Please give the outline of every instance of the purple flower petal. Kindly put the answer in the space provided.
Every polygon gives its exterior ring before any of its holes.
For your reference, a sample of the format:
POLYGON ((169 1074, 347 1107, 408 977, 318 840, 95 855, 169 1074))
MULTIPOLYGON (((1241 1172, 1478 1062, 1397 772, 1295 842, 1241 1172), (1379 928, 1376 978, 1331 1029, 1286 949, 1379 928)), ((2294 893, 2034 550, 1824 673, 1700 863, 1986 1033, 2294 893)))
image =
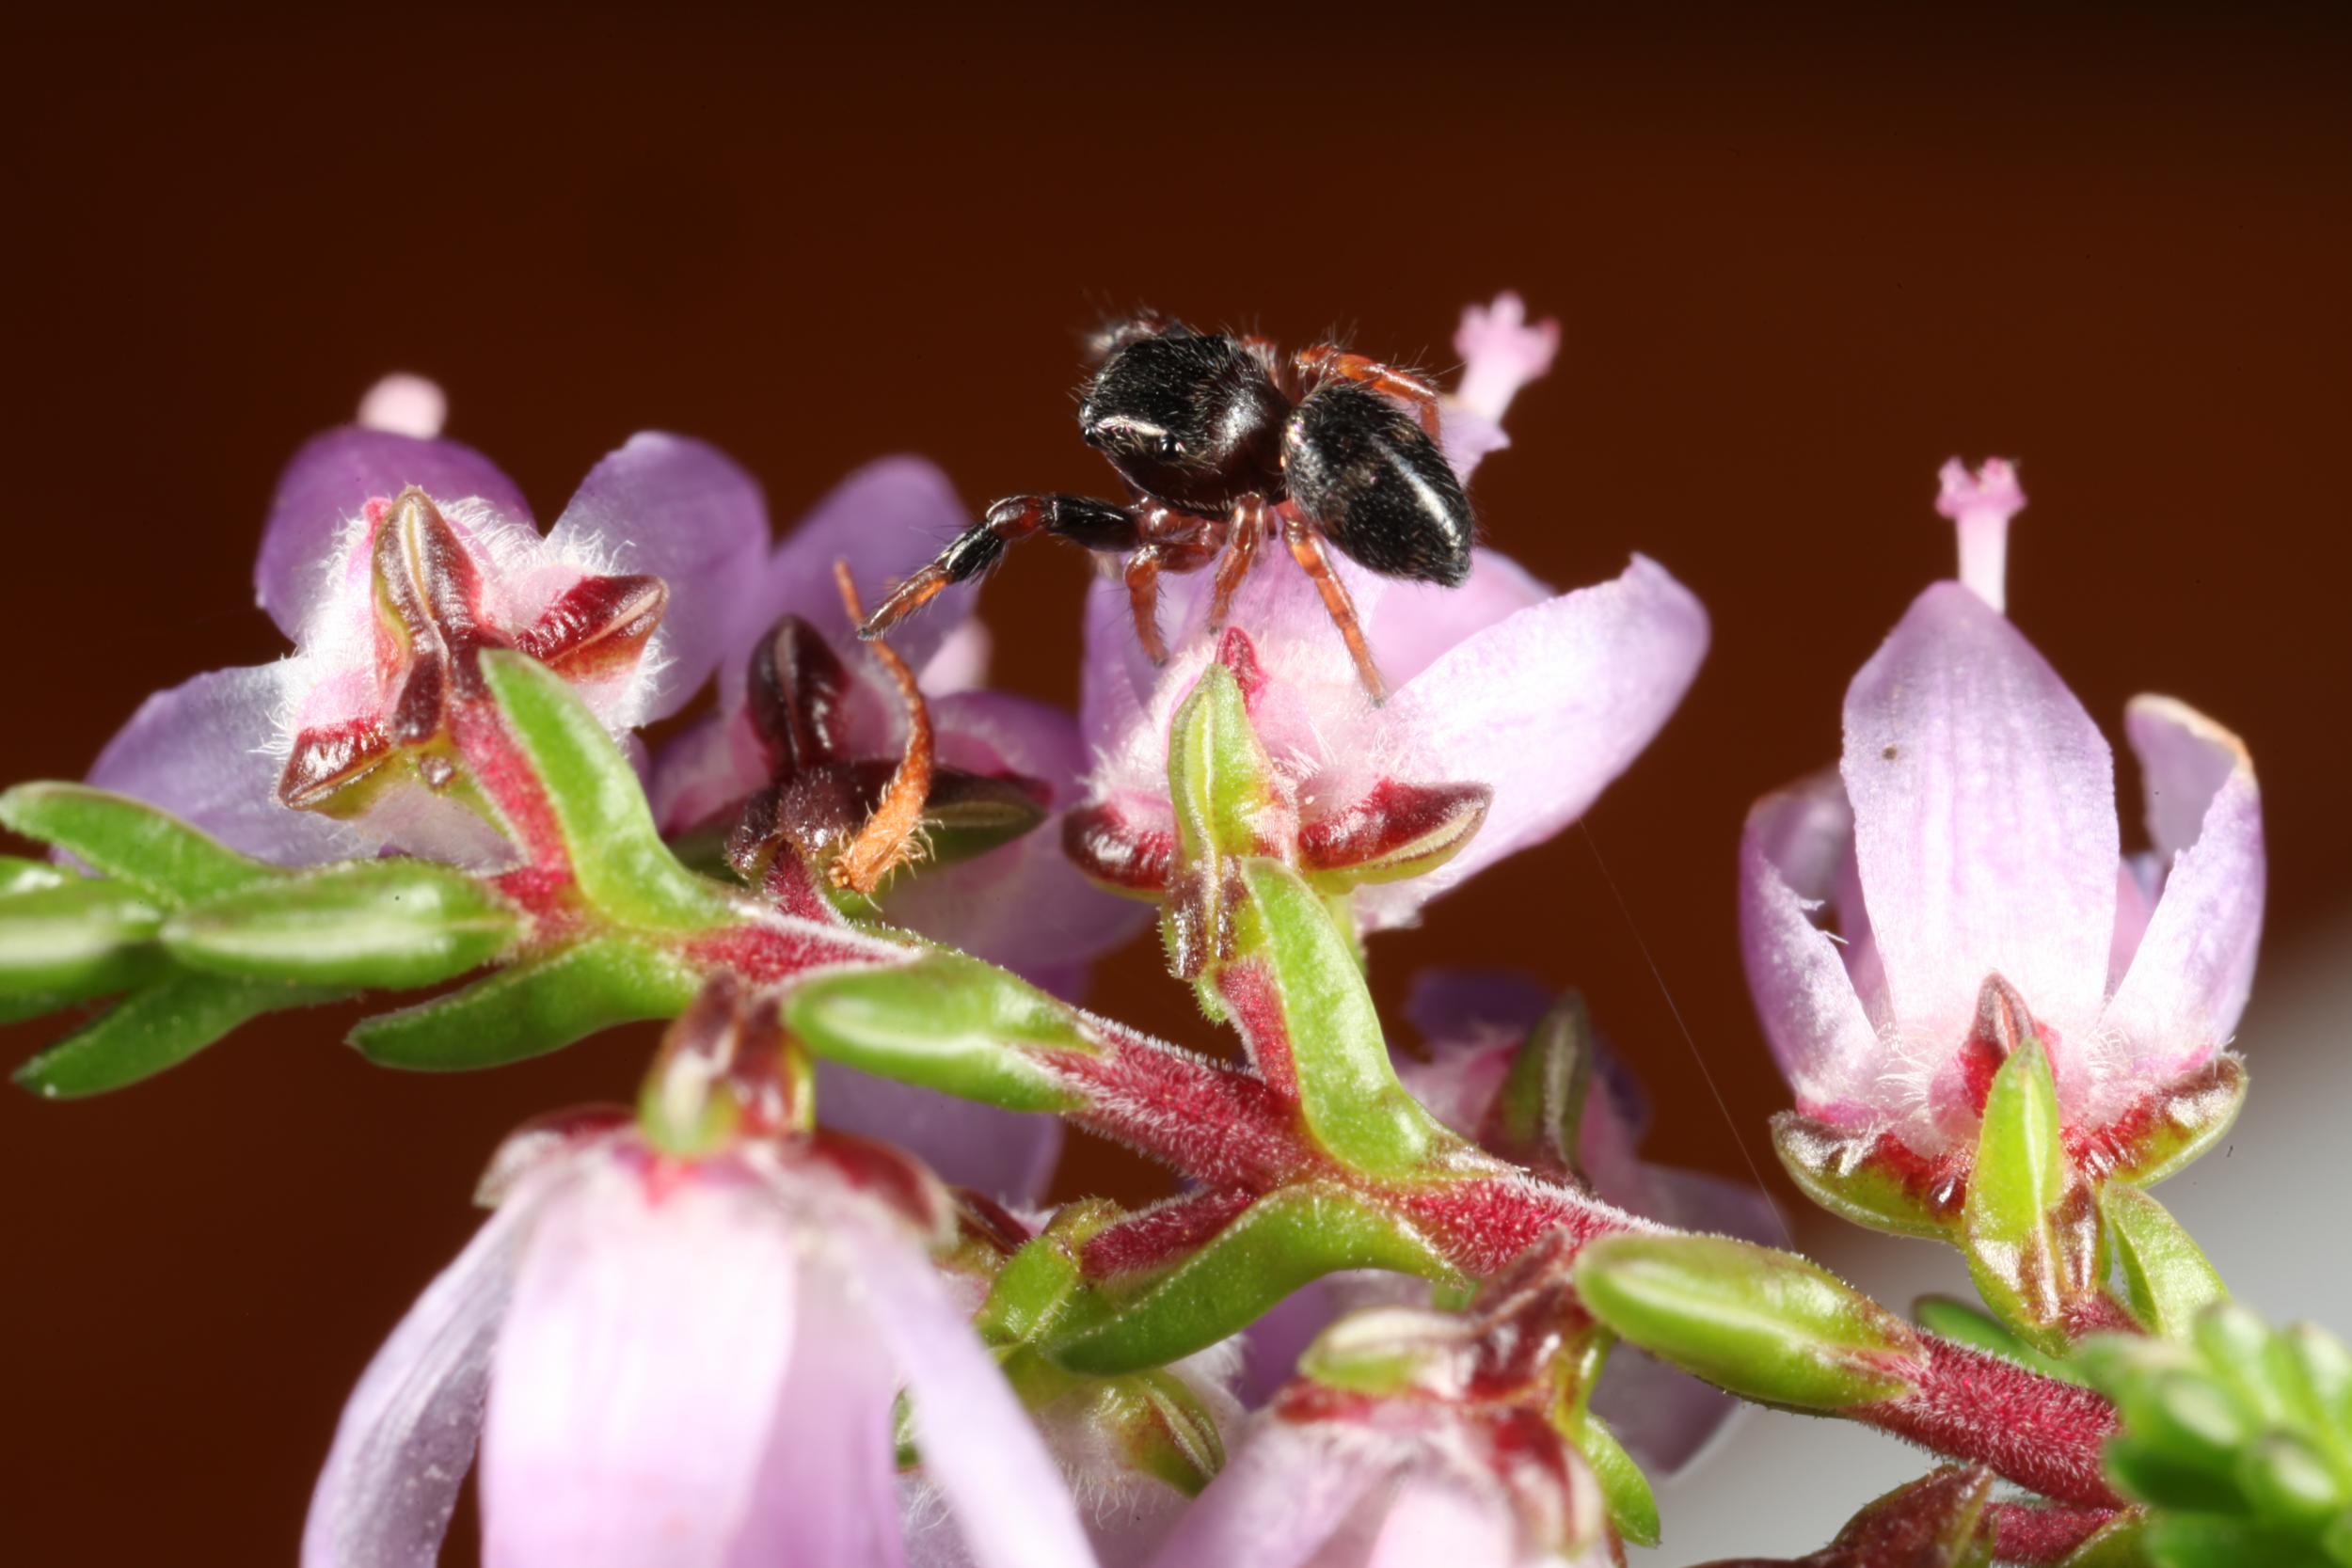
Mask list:
POLYGON ((481 1488, 485 1562, 492 1568, 720 1568, 734 1563, 738 1534, 761 1487, 786 1482, 765 1465, 782 1408, 800 1264, 790 1222, 763 1186, 696 1171, 657 1194, 640 1170, 615 1160, 592 1165, 547 1205, 522 1264, 507 1325, 499 1339, 483 1447, 481 1488))
POLYGON ((893 1421, 897 1376, 888 1353, 849 1282, 821 1266, 804 1273, 796 1309, 791 1363, 758 1487, 724 1561, 732 1568, 799 1563, 836 1568, 898 1568, 903 1561, 893 1421))
MULTIPOLYGON (((1080 875, 1062 851, 1058 821, 1050 818, 1017 841, 961 863, 926 872, 885 895, 884 910, 890 920, 1034 979, 1107 951, 1133 938, 1152 917, 1149 906, 1101 891, 1080 875)), ((1077 801, 1087 755, 1069 714, 1043 704, 1003 692, 974 691, 944 697, 931 705, 941 763, 988 774, 1009 772, 1042 782, 1051 789, 1048 805, 1057 813, 1077 801)))
POLYGON ((540 1208, 563 1176, 551 1167, 528 1177, 481 1227, 459 1257, 429 1286, 370 1364, 346 1406, 310 1506, 301 1547, 303 1568, 433 1568, 481 1432, 494 1342, 508 1307, 521 1246, 540 1208))
POLYGON ((1626 1343, 1613 1348, 1591 1403, 1620 1441, 1655 1477, 1670 1476, 1688 1466, 1715 1433, 1739 1415, 1740 1402, 1626 1343))
POLYGON ((285 664, 211 672, 150 696, 102 751, 87 776, 92 785, 142 800, 180 816, 236 849, 281 864, 313 863, 362 851, 369 844, 332 819, 283 806, 275 793, 285 757, 265 748, 278 732, 277 714, 287 699, 285 664))
POLYGON ((1475 1491, 1456 1481, 1415 1474, 1405 1481, 1387 1511, 1363 1568, 1423 1568, 1439 1562, 1472 1568, 1536 1568, 1552 1560, 1549 1553, 1522 1551, 1519 1528, 1506 1499, 1498 1492, 1475 1491))
POLYGON ((1860 877, 1894 1012, 1908 1032, 1936 1042, 1964 1037, 1983 979, 1997 971, 2018 988, 2036 1015, 2066 1036, 2096 1020, 2113 930, 2118 851, 2110 752, 2094 724, 2052 668, 2003 616, 1958 583, 1930 587, 1853 680, 1847 696, 1842 775, 1854 810, 1860 877))
POLYGON ((1708 643, 1708 619, 1696 598, 1656 563, 1639 556, 1619 578, 1524 609, 1453 648, 1395 693, 1382 712, 1384 724, 1411 738, 1445 780, 1484 782, 1495 791, 1486 824, 1460 855, 1422 878, 1359 890, 1357 906, 1368 930, 1405 922, 1427 900, 1518 849, 1543 841, 1576 818, 1656 735, 1687 689, 1708 643))
POLYGON ((1507 556, 1483 547, 1473 549, 1471 574, 1460 586, 1450 589, 1428 583, 1397 581, 1384 594, 1368 629, 1380 670, 1393 688, 1410 682, 1453 647, 1522 610, 1555 597, 1553 591, 1507 556))
POLYGON ((675 711, 696 691, 733 646, 731 639, 754 594, 770 538, 765 508, 757 482, 724 455, 702 442, 658 433, 641 433, 600 461, 586 476, 549 534, 548 543, 564 558, 594 562, 612 573, 655 575, 663 578, 670 595, 651 655, 662 663, 645 716, 656 719, 675 711))
MULTIPOLYGON (((1308 1562, 1357 1516, 1365 1513, 1396 1462, 1390 1446, 1333 1441, 1327 1433, 1261 1417, 1229 1464, 1185 1513, 1157 1561, 1156 1568, 1297 1568, 1308 1562)), ((1428 1560, 1453 1562, 1448 1555, 1428 1560)))
MULTIPOLYGON (((836 646, 848 646, 855 638, 834 579, 834 562, 846 562, 861 597, 869 608, 893 584, 925 564, 973 520, 941 470, 925 460, 900 455, 872 462, 846 478, 794 527, 775 551, 729 634, 729 655, 720 669, 722 711, 731 711, 742 702, 748 648, 784 613, 799 614, 836 646)), ((921 670, 972 612, 977 588, 962 585, 948 589, 890 634, 890 642, 911 668, 921 670)))
POLYGON ((1557 990, 1518 970, 1433 969, 1418 973, 1411 981, 1403 1014, 1427 1042, 1521 1037, 1560 1001, 1557 990))
POLYGON ((2249 756, 2238 737, 2179 702, 2140 696, 2127 709, 2126 732, 2142 764, 2152 837, 2171 866, 2129 968, 2099 1023, 2098 1039, 2121 1045, 2128 1070, 2114 1092, 2145 1087, 2195 1068, 2228 1041, 2250 989, 2263 917, 2266 867, 2259 792, 2249 756))
POLYGON ((1749 815, 1740 849, 1740 938, 1748 983, 1769 1044, 1802 1107, 1852 1125, 1874 1120, 1873 1095, 1881 1045, 1833 938, 1808 917, 1833 891, 1851 833, 1851 816, 1836 775, 1823 772, 1757 802, 1749 815))
POLYGON ((1040 1203, 1057 1163, 1065 1135, 1062 1121, 1052 1115, 1010 1112, 923 1088, 884 1080, 826 1061, 817 1066, 817 1101, 823 1125, 891 1143, 918 1156, 946 1181, 976 1189, 1018 1208, 1040 1203))
POLYGON ((326 431, 299 449, 281 474, 256 562, 257 600, 289 639, 298 639, 310 611, 331 589, 333 558, 340 535, 370 499, 393 497, 409 484, 418 485, 441 503, 475 499, 512 520, 527 525, 532 514, 518 488, 486 457, 461 444, 351 426, 326 431))
POLYGON ((856 1272, 867 1286, 866 1305, 875 1324, 889 1342, 908 1385, 924 1471, 952 1505, 958 1531, 977 1568, 1092 1568, 1092 1555, 1069 1494, 1034 1425, 929 1261, 899 1238, 873 1232, 856 1245, 856 1272))

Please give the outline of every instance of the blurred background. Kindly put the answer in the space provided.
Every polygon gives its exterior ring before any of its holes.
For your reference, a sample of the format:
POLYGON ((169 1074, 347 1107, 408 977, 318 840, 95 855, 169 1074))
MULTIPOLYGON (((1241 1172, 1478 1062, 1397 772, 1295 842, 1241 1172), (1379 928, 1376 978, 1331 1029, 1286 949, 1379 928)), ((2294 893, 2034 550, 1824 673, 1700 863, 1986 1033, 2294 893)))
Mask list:
MULTIPOLYGON (((707 436, 761 477, 780 529, 857 463, 908 448, 942 462, 966 499, 1110 484, 1073 430, 1079 334, 1104 311, 1142 304, 1301 343, 1341 327, 1369 351, 1445 370, 1459 307, 1513 287, 1566 328, 1559 371, 1525 396, 1474 492, 1491 539, 1563 588, 1613 575, 1639 548, 1692 584, 1714 613, 1715 650, 1677 719, 1589 818, 1375 943, 1375 989, 1391 1007, 1423 965, 1501 962, 1579 987, 1661 1102, 1653 1153, 1734 1176, 1772 1164, 1763 1122, 1786 1099, 1749 1014, 1733 940, 1734 846, 1749 800, 1835 756, 1844 682, 1952 549, 1931 501, 1944 458, 2015 455, 2033 500, 2013 535, 2010 610, 2105 723, 2138 690, 2176 693, 2242 732, 2262 770, 2274 862, 2265 974, 2245 1028, 2255 1109, 2183 1205, 2250 1300, 2352 1328, 2341 1248, 2278 1244, 2292 1172, 2336 1184, 2328 1114, 2346 1093, 2352 813, 2345 812, 2352 126, 2344 11, 1798 19, 1604 11, 1535 23, 1471 8, 1223 17, 1192 6, 987 18, 899 6, 818 21, 667 8, 55 21, 14 51, 5 140, 9 269, 4 779, 76 776, 148 690, 280 651, 250 592, 250 556, 278 464, 389 369, 429 373, 451 394, 451 434, 493 455, 550 519, 594 460, 640 427, 707 436)), ((471 1182, 503 1130, 548 1107, 629 1092, 647 1039, 626 1033, 481 1078, 401 1077, 339 1047, 345 1013, 252 1027, 165 1079, 103 1101, 52 1107, 0 1090, 0 1547, 21 1563, 284 1561, 342 1399, 388 1328, 472 1227, 471 1182)), ((1668 1563, 1734 1548, 1800 1549, 1917 1459, 1832 1425, 1759 1417, 1668 1500, 1668 1563)), ((988 588, 1002 684, 1073 701, 1082 556, 1037 546, 988 588)), ((1184 1041, 1215 1043, 1147 942, 1101 972, 1097 1006, 1184 1041)), ((1925 1251, 1808 1227, 1804 1239, 1899 1297, 1925 1251)), ((1159 1178, 1115 1150, 1074 1148, 1062 1185, 1145 1196, 1159 1178)), ((56 1032, 35 1024, 0 1037, 11 1065, 56 1032)))

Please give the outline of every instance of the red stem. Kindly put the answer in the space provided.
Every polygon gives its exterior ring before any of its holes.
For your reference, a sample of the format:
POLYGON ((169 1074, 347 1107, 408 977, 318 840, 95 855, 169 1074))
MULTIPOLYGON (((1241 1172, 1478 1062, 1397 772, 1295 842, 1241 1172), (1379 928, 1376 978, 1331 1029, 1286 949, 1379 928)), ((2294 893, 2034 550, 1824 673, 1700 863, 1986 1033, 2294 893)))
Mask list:
POLYGON ((1981 1462, 2010 1481, 2059 1501, 2101 1510, 2123 1506, 2106 1481, 2100 1458, 2102 1445, 2120 1424, 2111 1403, 2092 1390, 2042 1375, 2011 1362, 1934 1336, 1921 1335, 1926 1352, 1924 1372, 1912 1394, 1844 1413, 1945 1455, 1981 1462))
MULTIPOLYGON (((1295 1101, 1247 1069, 1193 1054, 1108 1021, 1093 1021, 1100 1052, 1040 1054, 1087 1102, 1069 1120, 1143 1152, 1202 1182, 1213 1194, 1259 1195, 1310 1176, 1356 1184, 1418 1227, 1451 1263, 1476 1278, 1491 1277, 1544 1236, 1565 1231, 1576 1245, 1606 1234, 1668 1229, 1470 1148, 1449 1155, 1450 1177, 1404 1187, 1373 1181, 1330 1162, 1308 1135, 1295 1101)), ((1985 1464, 2006 1479, 2049 1497, 2096 1513, 2122 1505, 2104 1479, 2099 1448, 2118 1425, 2113 1408, 2097 1393, 1924 1333, 1925 1375, 1912 1395, 1844 1413, 1948 1457, 1985 1464)), ((1169 1218, 1119 1227, 1120 1236, 1088 1261, 1118 1272, 1173 1260, 1152 1243, 1164 1237, 1181 1253, 1205 1238, 1169 1218)), ((2009 1528, 2056 1535, 2063 1522, 2055 1514, 2017 1519, 2009 1528)))
POLYGON ((1987 1510, 1994 1538, 1994 1556, 2002 1562, 2030 1565, 2060 1563, 2100 1528, 2118 1516, 2117 1511, 2108 1508, 2044 1507, 1996 1501, 1987 1510))

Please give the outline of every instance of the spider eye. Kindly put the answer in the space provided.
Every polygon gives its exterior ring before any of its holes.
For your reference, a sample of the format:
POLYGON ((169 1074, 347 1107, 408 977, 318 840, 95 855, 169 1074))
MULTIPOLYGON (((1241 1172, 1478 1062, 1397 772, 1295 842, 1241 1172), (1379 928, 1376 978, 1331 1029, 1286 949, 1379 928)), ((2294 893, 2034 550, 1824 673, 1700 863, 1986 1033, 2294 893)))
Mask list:
POLYGON ((1164 435, 1159 439, 1158 447, 1159 454, 1163 457, 1171 458, 1181 455, 1184 451, 1182 441, 1173 436, 1164 435))

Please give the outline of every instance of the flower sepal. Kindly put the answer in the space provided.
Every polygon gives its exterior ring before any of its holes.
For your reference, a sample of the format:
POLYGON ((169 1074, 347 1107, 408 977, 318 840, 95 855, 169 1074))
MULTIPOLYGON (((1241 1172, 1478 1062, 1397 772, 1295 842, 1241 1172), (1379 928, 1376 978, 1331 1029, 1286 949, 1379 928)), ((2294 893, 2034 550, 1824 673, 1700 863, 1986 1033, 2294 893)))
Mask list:
POLYGON ((1889 1130, 1850 1132, 1794 1110, 1775 1114, 1771 1122, 1773 1148, 1795 1184, 1817 1205, 1854 1224, 1897 1235, 1942 1239, 1955 1233, 1965 1188, 1965 1160, 1920 1157, 1889 1130))

